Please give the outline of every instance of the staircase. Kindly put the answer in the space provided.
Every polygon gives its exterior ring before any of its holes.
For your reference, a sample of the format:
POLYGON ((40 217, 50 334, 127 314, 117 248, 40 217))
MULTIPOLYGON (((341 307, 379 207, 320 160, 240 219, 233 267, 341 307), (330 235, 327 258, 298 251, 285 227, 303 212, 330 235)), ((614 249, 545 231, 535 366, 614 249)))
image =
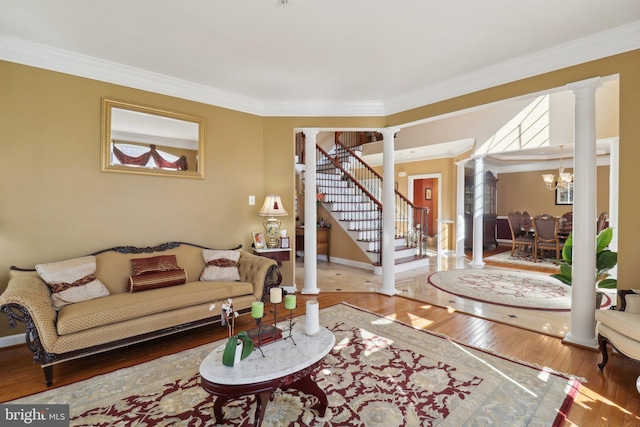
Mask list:
MULTIPOLYGON (((360 156, 363 140, 372 140, 370 132, 336 132, 334 147, 328 152, 316 145, 316 174, 317 192, 324 194, 323 206, 331 215, 332 223, 341 227, 351 238, 369 259, 374 267, 374 274, 382 275, 382 203, 382 177, 369 166, 361 160, 360 156)), ((395 261, 395 273, 428 265, 429 261, 426 254, 427 222, 428 209, 417 207, 396 191, 395 198, 395 216, 396 220, 394 257, 395 261)), ((304 146, 303 140, 298 146, 304 146)))

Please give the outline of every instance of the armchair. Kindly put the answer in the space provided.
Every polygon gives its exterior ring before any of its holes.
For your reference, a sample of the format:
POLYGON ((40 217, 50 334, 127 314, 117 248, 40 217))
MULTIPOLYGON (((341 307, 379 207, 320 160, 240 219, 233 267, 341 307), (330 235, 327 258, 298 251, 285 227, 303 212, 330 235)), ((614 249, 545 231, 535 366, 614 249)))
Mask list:
POLYGON ((602 354, 602 362, 598 364, 599 370, 603 370, 608 361, 607 343, 619 353, 635 362, 640 363, 640 323, 640 292, 631 290, 618 290, 619 309, 615 310, 596 310, 595 318, 597 322, 597 336, 600 350, 602 354))

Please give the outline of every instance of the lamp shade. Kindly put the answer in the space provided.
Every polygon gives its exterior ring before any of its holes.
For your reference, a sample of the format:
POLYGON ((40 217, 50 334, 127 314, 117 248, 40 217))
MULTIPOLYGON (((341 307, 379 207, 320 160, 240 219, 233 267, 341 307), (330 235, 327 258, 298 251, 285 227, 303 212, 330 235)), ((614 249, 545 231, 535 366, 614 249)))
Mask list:
POLYGON ((259 216, 267 216, 271 217, 276 216, 284 216, 288 215, 287 211, 283 207, 280 196, 276 195, 267 195, 263 205, 258 213, 259 216))

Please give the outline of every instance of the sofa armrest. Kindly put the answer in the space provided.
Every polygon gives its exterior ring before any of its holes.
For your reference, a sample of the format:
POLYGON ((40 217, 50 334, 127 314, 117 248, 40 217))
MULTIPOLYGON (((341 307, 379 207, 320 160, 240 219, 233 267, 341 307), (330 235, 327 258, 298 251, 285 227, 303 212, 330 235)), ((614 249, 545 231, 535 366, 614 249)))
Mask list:
POLYGON ((246 251, 241 251, 241 255, 238 264, 241 281, 252 282, 254 287, 253 295, 259 300, 262 300, 266 292, 268 286, 273 280, 272 276, 278 270, 277 262, 271 259, 253 254, 246 251))
POLYGON ((26 340, 29 347, 34 353, 34 360, 46 364, 51 358, 46 349, 52 349, 58 338, 56 327, 57 314, 51 302, 51 291, 44 281, 33 271, 20 271, 12 270, 6 290, 0 296, 0 311, 6 313, 11 327, 16 327, 16 320, 26 323, 26 340))
POLYGON ((619 310, 635 314, 640 314, 640 293, 636 290, 618 290, 618 294, 619 310))

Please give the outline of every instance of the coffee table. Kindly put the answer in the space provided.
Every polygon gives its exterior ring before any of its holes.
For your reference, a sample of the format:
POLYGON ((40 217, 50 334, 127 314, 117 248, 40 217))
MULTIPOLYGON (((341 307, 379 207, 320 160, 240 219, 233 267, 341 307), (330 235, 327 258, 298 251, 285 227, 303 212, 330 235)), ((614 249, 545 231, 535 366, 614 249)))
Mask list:
POLYGON ((309 336, 304 333, 304 323, 299 322, 293 327, 292 339, 281 339, 261 347, 265 357, 257 349, 248 357, 232 367, 224 366, 221 361, 225 344, 217 348, 204 359, 200 366, 201 384, 204 389, 216 397, 213 410, 215 423, 223 419, 222 407, 228 400, 254 394, 256 398, 255 426, 260 426, 264 417, 266 406, 276 388, 287 389, 292 388, 317 397, 318 401, 312 408, 317 409, 320 416, 324 416, 328 403, 327 396, 311 377, 324 358, 335 345, 335 338, 332 332, 322 326, 319 332, 313 336, 309 336))

